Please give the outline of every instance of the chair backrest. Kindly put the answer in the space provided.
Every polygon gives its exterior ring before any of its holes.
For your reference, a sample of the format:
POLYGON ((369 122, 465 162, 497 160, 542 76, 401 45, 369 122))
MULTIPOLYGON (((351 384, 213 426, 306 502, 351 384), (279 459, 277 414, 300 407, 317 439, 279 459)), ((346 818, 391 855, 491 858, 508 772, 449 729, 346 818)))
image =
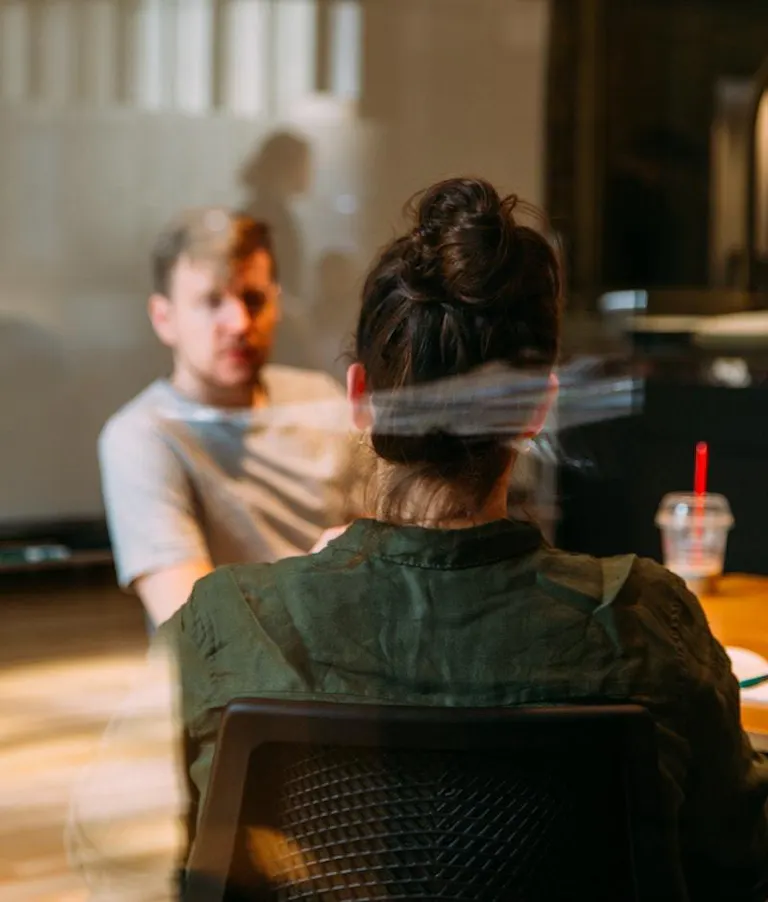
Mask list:
POLYGON ((206 802, 188 867, 186 902, 222 902, 226 900, 327 900, 446 899, 497 902, 627 902, 677 898, 668 888, 659 805, 657 756, 653 723, 645 710, 635 706, 571 706, 482 709, 397 707, 242 699, 230 705, 223 719, 206 802))

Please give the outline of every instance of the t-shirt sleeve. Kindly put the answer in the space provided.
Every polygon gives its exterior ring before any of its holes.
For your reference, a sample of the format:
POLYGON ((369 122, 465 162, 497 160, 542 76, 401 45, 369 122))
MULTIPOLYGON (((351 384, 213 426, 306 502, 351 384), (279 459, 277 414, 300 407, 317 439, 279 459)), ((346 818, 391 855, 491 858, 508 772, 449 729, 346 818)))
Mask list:
POLYGON ((104 429, 99 440, 99 456, 103 495, 118 579, 122 587, 127 587, 139 577, 193 560, 209 561, 209 553, 196 511, 193 491, 181 462, 153 424, 133 424, 128 421, 112 420, 104 429))
POLYGON ((766 801, 768 797, 768 763, 753 748, 740 723, 740 691, 726 652, 713 636, 700 603, 676 577, 669 577, 675 582, 678 605, 678 638, 682 672, 681 681, 686 714, 685 731, 691 749, 684 803, 680 815, 681 836, 684 840, 682 851, 692 898, 724 900, 763 898, 768 885, 768 821, 766 815, 766 801))

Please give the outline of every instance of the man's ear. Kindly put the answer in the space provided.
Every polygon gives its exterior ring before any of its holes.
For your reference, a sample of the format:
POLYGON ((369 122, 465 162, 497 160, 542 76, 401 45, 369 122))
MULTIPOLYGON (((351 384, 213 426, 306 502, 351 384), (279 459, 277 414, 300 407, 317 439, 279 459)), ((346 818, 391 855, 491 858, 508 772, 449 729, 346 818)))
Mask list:
POLYGON ((352 363, 347 370, 347 397, 351 407, 352 420, 356 428, 361 431, 369 429, 373 424, 373 415, 367 388, 367 382, 365 369, 361 363, 352 363))
POLYGON ((150 296, 148 304, 148 313, 153 329, 162 343, 169 347, 174 347, 176 342, 176 331, 171 302, 166 296, 159 293, 155 293, 150 296))
POLYGON ((557 398, 559 391, 559 380, 555 372, 550 372, 548 380, 548 385, 543 399, 536 411, 529 426, 525 431, 524 438, 532 438, 536 436, 541 432, 545 425, 550 412, 557 398))

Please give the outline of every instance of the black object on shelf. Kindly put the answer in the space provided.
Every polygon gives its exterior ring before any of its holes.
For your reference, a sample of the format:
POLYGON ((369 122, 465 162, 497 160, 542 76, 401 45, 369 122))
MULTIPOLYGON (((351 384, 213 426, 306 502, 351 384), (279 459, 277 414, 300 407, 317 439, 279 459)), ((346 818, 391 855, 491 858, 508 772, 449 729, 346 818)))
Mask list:
POLYGON ((0 526, 0 573, 20 572, 32 570, 85 567, 112 564, 112 554, 106 525, 103 520, 78 520, 47 523, 4 524, 0 526))

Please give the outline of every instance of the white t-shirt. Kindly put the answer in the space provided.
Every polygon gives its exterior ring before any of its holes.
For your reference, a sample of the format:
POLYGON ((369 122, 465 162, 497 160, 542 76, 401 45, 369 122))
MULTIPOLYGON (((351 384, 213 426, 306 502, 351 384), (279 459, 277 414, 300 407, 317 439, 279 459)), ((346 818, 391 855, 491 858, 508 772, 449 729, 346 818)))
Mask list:
POLYGON ((199 404, 180 395, 167 380, 157 380, 111 418, 100 435, 99 452, 104 500, 120 585, 127 586, 141 576, 192 560, 208 560, 212 566, 242 562, 268 562, 309 551, 325 529, 346 522, 354 512, 353 440, 343 389, 327 374, 279 366, 267 366, 262 374, 269 401, 266 407, 232 411, 199 404))

